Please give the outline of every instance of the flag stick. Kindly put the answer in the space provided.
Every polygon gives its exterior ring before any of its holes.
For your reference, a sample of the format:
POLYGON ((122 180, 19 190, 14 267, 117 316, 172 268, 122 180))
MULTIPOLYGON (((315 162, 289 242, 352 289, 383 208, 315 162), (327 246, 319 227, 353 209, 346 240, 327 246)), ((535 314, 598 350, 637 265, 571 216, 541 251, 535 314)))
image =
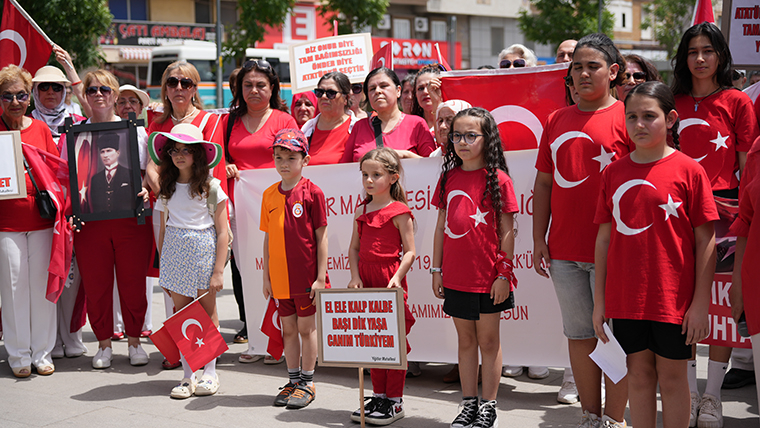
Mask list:
POLYGON ((364 383, 364 369, 361 367, 359 367, 359 387, 360 395, 359 393, 360 403, 360 409, 359 407, 360 414, 360 418, 361 428, 365 428, 365 416, 364 383))
POLYGON ((19 12, 34 28, 38 32, 42 35, 49 44, 54 45, 52 41, 44 32, 24 9, 14 0, 9 0, 11 3, 19 12))

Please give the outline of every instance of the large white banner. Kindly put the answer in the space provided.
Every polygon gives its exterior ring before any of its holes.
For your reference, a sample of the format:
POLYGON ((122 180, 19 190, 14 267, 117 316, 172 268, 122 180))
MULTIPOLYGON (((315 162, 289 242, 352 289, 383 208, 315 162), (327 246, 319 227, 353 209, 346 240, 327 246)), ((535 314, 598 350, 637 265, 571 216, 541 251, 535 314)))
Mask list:
MULTIPOLYGON (((504 363, 516 365, 542 365, 560 367, 568 366, 567 344, 562 332, 560 312, 552 282, 534 273, 532 259, 532 191, 536 171, 534 167, 537 149, 506 153, 506 158, 520 210, 516 217, 515 269, 519 284, 515 294, 515 308, 502 314, 501 337, 504 363)), ((408 337, 412 349, 408 361, 441 362, 457 362, 457 337, 453 322, 442 310, 442 302, 433 295, 429 270, 432 258, 433 234, 437 218, 437 209, 430 204, 441 169, 441 158, 403 160, 404 176, 403 183, 408 195, 408 202, 417 222, 415 237, 417 256, 407 278, 409 289, 409 304, 416 321, 408 337)), ((257 328, 267 306, 262 293, 263 233, 258 229, 263 190, 281 179, 274 169, 241 171, 241 179, 236 183, 235 234, 235 255, 242 275, 251 352, 260 354, 266 351, 266 338, 257 328)), ((350 278, 348 251, 356 206, 363 198, 360 172, 357 163, 339 165, 307 166, 303 174, 324 191, 327 203, 329 248, 328 271, 333 287, 346 287, 350 278)), ((462 268, 470 268, 474 260, 462 260, 462 268)))
POLYGON ((756 0, 735 0, 729 1, 727 0, 729 7, 723 6, 724 13, 728 12, 723 18, 723 26, 728 29, 727 37, 734 64, 740 68, 756 66, 760 63, 760 1, 756 0))

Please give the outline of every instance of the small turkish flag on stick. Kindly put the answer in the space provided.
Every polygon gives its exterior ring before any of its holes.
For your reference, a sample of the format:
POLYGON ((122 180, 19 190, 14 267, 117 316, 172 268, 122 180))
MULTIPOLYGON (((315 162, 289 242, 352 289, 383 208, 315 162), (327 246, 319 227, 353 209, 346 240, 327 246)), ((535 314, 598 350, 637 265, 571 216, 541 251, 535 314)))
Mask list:
POLYGON ((0 24, 0 69, 10 64, 14 64, 27 70, 33 75, 46 64, 52 51, 52 42, 44 33, 33 20, 15 0, 4 0, 4 6, 2 20, 0 24))
POLYGON ((388 42, 385 46, 381 47, 374 55, 372 58, 371 69, 377 69, 375 68, 385 67, 393 70, 393 61, 392 42, 388 42))
POLYGON ((267 352, 274 358, 278 360, 282 356, 284 349, 284 345, 279 314, 276 299, 270 297, 265 315, 264 315, 260 329, 268 338, 267 352))

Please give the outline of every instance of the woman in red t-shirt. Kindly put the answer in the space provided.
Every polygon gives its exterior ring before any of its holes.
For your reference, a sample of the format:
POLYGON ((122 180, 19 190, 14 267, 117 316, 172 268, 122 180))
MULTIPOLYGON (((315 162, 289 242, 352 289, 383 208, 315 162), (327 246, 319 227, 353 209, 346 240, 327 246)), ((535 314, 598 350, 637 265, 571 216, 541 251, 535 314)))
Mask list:
POLYGON ((418 116, 404 114, 399 110, 398 101, 401 94, 401 83, 394 71, 384 67, 372 70, 366 77, 364 87, 364 92, 376 114, 359 121, 352 131, 347 143, 341 162, 356 162, 366 153, 378 146, 375 131, 375 125, 379 125, 379 130, 382 134, 383 145, 396 150, 397 155, 401 158, 416 158, 429 156, 435 149, 435 144, 430 129, 424 119, 418 116))
POLYGON ((309 154, 311 158, 309 165, 337 164, 342 158, 348 138, 354 125, 358 121, 349 108, 352 102, 350 95, 351 89, 350 80, 341 72, 331 72, 321 77, 314 92, 317 96, 320 113, 314 118, 305 123, 302 130, 310 142, 309 154))
MULTIPOLYGON (((53 236, 53 220, 41 218, 35 199, 35 189, 28 175, 26 175, 26 198, 0 200, 0 292, 0 297, 3 305, 2 318, 5 346, 12 371, 16 377, 25 378, 31 374, 31 365, 35 366, 39 375, 51 375, 54 371, 51 353, 55 343, 56 305, 46 299, 47 267, 50 263, 51 247, 53 236)), ((46 123, 25 116, 32 89, 32 75, 25 70, 12 64, 0 70, 0 89, 2 108, 0 131, 20 131, 22 142, 58 155, 58 151, 46 123)))

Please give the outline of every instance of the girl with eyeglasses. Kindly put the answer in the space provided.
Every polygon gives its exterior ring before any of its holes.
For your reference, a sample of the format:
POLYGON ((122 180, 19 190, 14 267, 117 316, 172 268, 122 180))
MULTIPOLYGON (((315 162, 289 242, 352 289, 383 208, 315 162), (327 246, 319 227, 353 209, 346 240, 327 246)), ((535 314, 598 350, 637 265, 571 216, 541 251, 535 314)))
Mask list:
POLYGON ((429 128, 423 118, 413 115, 406 115, 399 110, 398 101, 401 94, 401 83, 394 71, 383 67, 372 70, 367 76, 364 85, 364 91, 376 115, 363 119, 356 124, 347 142, 345 152, 340 162, 356 162, 366 153, 375 148, 384 146, 394 149, 400 158, 416 158, 429 156, 435 149, 435 144, 429 128))
MULTIPOLYGON (((39 375, 51 375, 55 370, 51 354, 56 340, 56 305, 46 299, 47 270, 50 260, 54 221, 41 218, 35 198, 36 190, 26 173, 26 198, 0 200, 0 259, 4 261, 0 266, 0 299, 3 305, 2 320, 4 345, 8 354, 8 362, 15 377, 23 378, 30 376, 32 367, 36 367, 39 375)), ((0 70, 0 101, 2 108, 0 131, 20 131, 21 141, 57 156, 58 152, 47 125, 41 121, 25 116, 29 103, 33 77, 25 70, 14 65, 10 65, 0 70)))
POLYGON ((625 79, 622 84, 616 86, 617 93, 617 97, 620 101, 624 101, 628 93, 636 86, 647 81, 662 81, 661 77, 656 67, 650 62, 641 56, 633 54, 623 56, 626 62, 626 70, 624 74, 625 79))
POLYGON ((351 85, 347 76, 339 72, 331 72, 321 77, 314 92, 316 96, 320 113, 313 119, 309 121, 303 126, 302 130, 310 142, 310 165, 334 164, 339 162, 343 155, 348 138, 355 124, 359 120, 354 116, 350 107, 353 101, 351 97, 351 85))
POLYGON ((317 98, 313 92, 309 91, 298 94, 294 94, 291 105, 291 114, 296 121, 298 128, 303 127, 306 122, 314 118, 319 112, 317 98))
POLYGON ((569 355, 581 403, 582 417, 578 427, 609 426, 625 426, 624 415, 627 399, 627 379, 616 384, 606 380, 606 407, 602 408, 602 372, 589 356, 597 342, 593 325, 594 251, 598 227, 593 221, 600 188, 601 174, 610 163, 628 153, 635 147, 626 131, 624 105, 612 96, 612 88, 623 80, 625 61, 609 37, 598 33, 583 37, 575 47, 569 80, 578 92, 577 104, 553 112, 548 118, 541 140, 536 164, 537 172, 534 188, 533 236, 534 242, 534 266, 539 275, 552 279, 562 315, 564 332, 568 340, 569 355))
MULTIPOLYGON (((732 86, 732 57, 727 43, 720 30, 713 24, 705 22, 689 28, 682 37, 674 59, 673 82, 671 86, 676 102, 676 108, 682 123, 679 131, 682 151, 700 163, 707 173, 715 197, 728 199, 737 204, 739 181, 737 174, 743 173, 748 151, 760 133, 752 102, 748 95, 732 86)), ((721 389, 732 348, 711 346, 709 352, 708 375, 704 394, 700 396, 697 385, 696 366, 696 346, 693 346, 692 358, 689 362, 689 385, 691 393, 691 413, 690 426, 719 427, 723 425, 721 389)), ((721 213, 721 219, 715 223, 716 241, 729 241, 727 230, 732 220, 721 213)), ((716 272, 732 271, 730 260, 718 260, 716 272)))

